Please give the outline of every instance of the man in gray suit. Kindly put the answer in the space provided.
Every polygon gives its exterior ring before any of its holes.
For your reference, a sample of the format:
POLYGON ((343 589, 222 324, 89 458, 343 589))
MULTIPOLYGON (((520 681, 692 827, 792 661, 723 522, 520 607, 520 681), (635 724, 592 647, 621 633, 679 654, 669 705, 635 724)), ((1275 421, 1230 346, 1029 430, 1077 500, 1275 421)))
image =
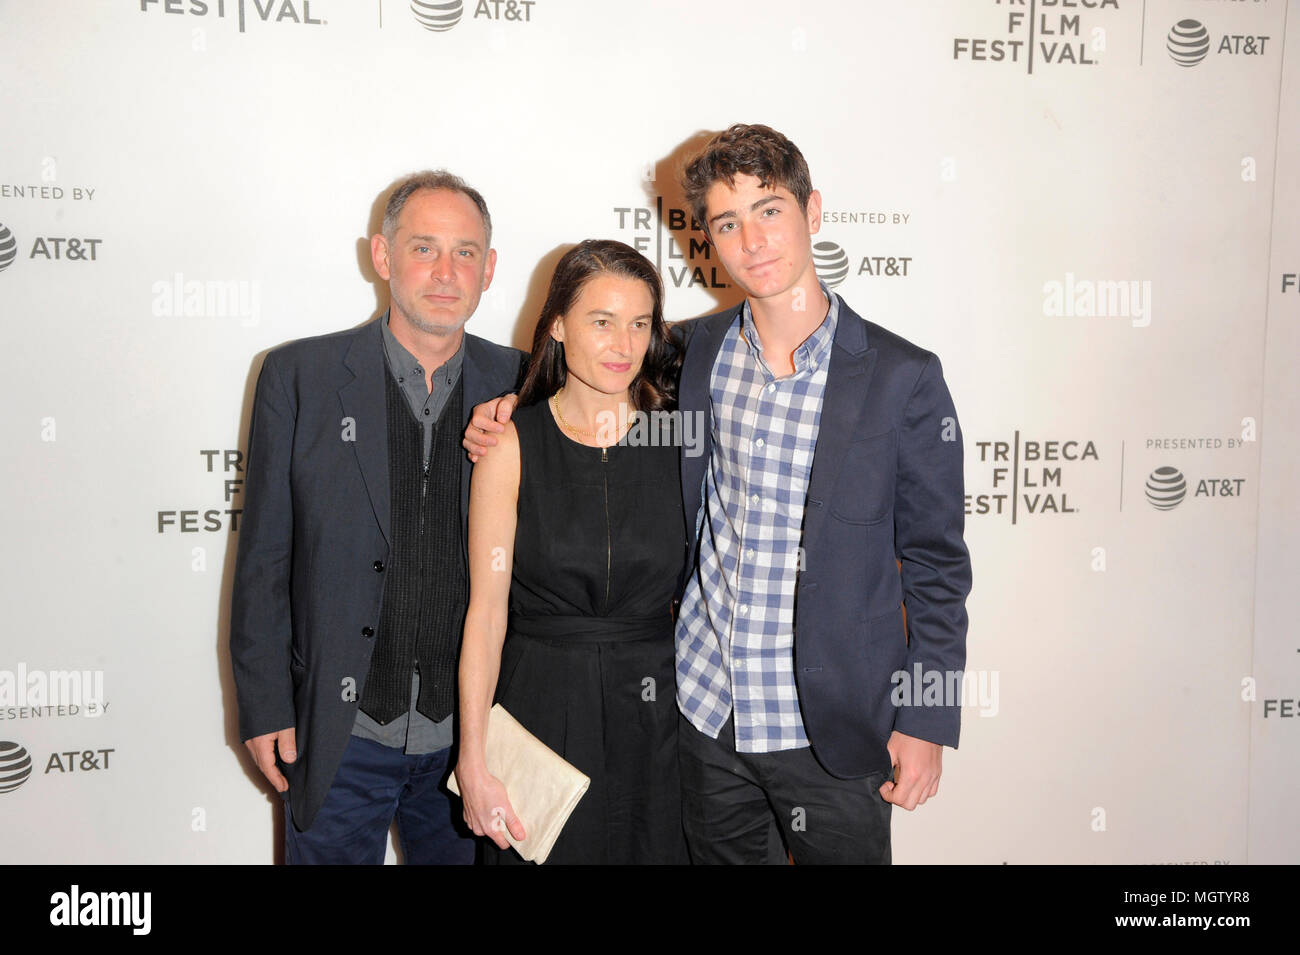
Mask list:
POLYGON ((287 863, 382 863, 394 816, 407 863, 472 863, 475 845, 444 787, 453 735, 457 661, 468 590, 466 546, 470 464, 459 446, 469 408, 518 386, 527 356, 463 332, 492 279, 496 262, 489 214, 482 196, 456 176, 440 171, 415 174, 397 183, 388 202, 382 231, 370 240, 374 269, 389 285, 392 305, 386 315, 355 329, 289 343, 268 353, 258 380, 250 432, 245 506, 235 571, 231 644, 242 737, 262 772, 285 800, 287 863))

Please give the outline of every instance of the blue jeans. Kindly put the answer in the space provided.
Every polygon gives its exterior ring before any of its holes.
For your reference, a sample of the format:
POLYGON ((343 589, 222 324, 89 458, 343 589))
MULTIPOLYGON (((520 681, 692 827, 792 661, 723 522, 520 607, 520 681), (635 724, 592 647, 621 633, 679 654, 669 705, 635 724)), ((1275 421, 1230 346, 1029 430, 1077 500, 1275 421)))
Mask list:
POLYGON ((402 854, 407 864, 473 864, 476 841, 463 823, 461 802, 447 792, 441 784, 448 772, 449 750, 414 756, 368 739, 351 736, 327 797, 309 830, 299 832, 292 819, 288 799, 284 800, 286 841, 285 864, 384 864, 389 827, 396 816, 402 854))

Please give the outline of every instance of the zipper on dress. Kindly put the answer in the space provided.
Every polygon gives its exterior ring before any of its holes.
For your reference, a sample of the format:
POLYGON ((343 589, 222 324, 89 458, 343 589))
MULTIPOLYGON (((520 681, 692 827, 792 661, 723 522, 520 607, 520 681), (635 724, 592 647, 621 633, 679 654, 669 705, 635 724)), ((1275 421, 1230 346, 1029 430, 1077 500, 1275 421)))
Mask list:
MULTIPOLYGON (((607 468, 602 468, 602 475, 604 490, 604 500, 607 536, 607 574, 604 607, 607 612, 609 605, 612 569, 612 530, 610 522, 608 483, 607 468)), ((608 464, 607 449, 601 448, 601 460, 603 464, 608 464)))

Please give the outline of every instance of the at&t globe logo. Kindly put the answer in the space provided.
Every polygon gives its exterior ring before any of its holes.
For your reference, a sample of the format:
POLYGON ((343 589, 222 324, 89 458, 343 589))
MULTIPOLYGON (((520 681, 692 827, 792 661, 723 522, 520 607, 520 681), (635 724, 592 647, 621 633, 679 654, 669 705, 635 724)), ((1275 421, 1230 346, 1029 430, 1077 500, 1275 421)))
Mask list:
POLYGON ((411 10, 415 18, 425 29, 435 32, 446 32, 456 26, 461 20, 463 13, 463 0, 441 0, 441 2, 430 2, 430 0, 411 0, 411 10))
POLYGON ((1201 62, 1207 56, 1210 46, 1210 36, 1205 26, 1198 21, 1191 19, 1185 19, 1178 22, 1170 31, 1167 38, 1167 49, 1174 62, 1183 67, 1191 67, 1201 62))
POLYGON ((13 262, 16 257, 17 244, 16 239, 6 226, 0 223, 0 271, 4 270, 13 262))
POLYGON ((15 790, 24 783, 31 774, 32 766, 30 755, 19 743, 0 741, 0 793, 6 793, 15 790))
POLYGON ((1163 466, 1154 470, 1147 480, 1145 490, 1148 501, 1158 510, 1169 510, 1177 506, 1186 497, 1187 485, 1184 476, 1176 467, 1163 466))
POLYGON ((813 244, 813 256, 816 273, 829 288, 835 288, 847 277, 849 270, 849 259, 847 253, 833 241, 820 241, 813 244))

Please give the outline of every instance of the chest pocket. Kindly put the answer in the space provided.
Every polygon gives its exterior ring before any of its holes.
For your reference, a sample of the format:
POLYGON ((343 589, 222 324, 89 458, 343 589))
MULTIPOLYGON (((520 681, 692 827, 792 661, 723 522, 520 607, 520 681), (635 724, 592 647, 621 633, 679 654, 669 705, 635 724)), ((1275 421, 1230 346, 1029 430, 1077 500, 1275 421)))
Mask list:
POLYGON ((830 505, 831 514, 841 520, 852 524, 872 524, 883 520, 892 512, 897 466, 897 432, 892 430, 856 440, 847 446, 830 505))
POLYGON ((799 440, 793 450, 789 452, 789 460, 792 474, 795 479, 806 486, 810 479, 816 446, 814 442, 799 440))

